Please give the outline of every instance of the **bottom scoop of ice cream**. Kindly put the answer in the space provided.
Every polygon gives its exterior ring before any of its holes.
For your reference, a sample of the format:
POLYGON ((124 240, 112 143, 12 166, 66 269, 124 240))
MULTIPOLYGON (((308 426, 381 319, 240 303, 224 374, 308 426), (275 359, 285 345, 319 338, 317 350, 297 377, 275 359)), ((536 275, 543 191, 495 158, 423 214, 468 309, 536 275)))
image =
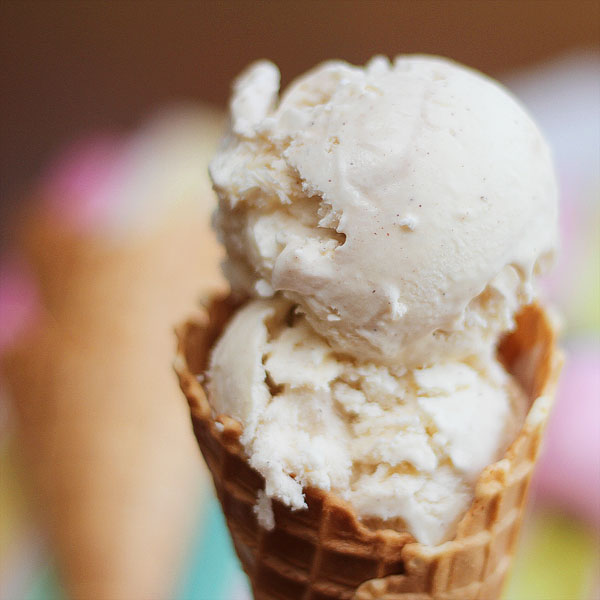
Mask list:
POLYGON ((302 488, 309 486, 331 491, 350 502, 362 520, 374 526, 389 526, 410 531, 421 544, 436 544, 452 537, 455 525, 472 501, 475 481, 483 468, 498 458, 513 439, 524 418, 525 398, 491 354, 409 370, 362 362, 339 354, 320 338, 287 300, 252 300, 235 315, 212 352, 206 387, 214 415, 224 414, 236 418, 243 426, 242 440, 250 465, 265 477, 265 495, 259 501, 259 516, 267 527, 270 515, 264 498, 277 498, 294 509, 306 507, 302 488))
POLYGON ((339 350, 361 359, 413 366, 469 355, 477 346, 483 351, 511 326, 513 313, 533 298, 535 276, 547 266, 556 246, 557 189, 549 148, 529 115, 507 90, 484 75, 439 57, 400 56, 391 63, 380 56, 361 68, 339 61, 324 63, 292 83, 279 98, 279 73, 273 64, 262 61, 250 67, 236 82, 231 105, 231 130, 209 168, 220 201, 214 222, 229 255, 224 268, 235 293, 268 298, 277 292, 298 304, 315 330, 339 350))

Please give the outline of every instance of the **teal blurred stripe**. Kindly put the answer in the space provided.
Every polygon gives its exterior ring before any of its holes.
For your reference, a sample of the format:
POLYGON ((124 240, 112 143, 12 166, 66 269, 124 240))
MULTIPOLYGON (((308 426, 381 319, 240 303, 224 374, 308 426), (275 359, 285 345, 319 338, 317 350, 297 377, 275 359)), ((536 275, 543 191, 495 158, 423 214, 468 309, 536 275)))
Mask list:
POLYGON ((24 600, 66 600, 66 596, 60 584, 55 568, 50 565, 44 565, 44 567, 38 570, 35 574, 30 588, 24 600))
POLYGON ((180 586, 180 593, 176 596, 180 600, 232 600, 235 585, 240 579, 241 568, 233 547, 220 506, 216 498, 212 494, 204 503, 200 513, 192 545, 180 586))

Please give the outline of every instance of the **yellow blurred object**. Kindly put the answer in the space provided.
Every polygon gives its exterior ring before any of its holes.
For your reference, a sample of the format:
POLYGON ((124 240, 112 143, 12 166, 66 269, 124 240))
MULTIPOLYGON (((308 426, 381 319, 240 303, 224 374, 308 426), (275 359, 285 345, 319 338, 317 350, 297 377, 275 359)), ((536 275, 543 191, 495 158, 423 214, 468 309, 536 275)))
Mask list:
POLYGON ((503 596, 505 600, 596 600, 600 582, 600 541, 596 533, 586 528, 584 524, 558 513, 540 512, 531 517, 525 529, 508 585, 503 596))

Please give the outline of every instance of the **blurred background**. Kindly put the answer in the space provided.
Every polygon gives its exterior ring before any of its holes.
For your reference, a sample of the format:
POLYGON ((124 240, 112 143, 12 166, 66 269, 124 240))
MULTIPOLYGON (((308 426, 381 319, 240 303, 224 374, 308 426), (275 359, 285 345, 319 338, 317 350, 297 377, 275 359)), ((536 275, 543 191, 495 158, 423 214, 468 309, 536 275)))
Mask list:
POLYGON ((252 60, 267 57, 280 65, 283 85, 320 61, 338 57, 361 65, 374 54, 429 53, 446 55, 499 78, 523 100, 540 124, 553 147, 561 191, 562 255, 544 290, 564 318, 563 345, 568 353, 557 403, 506 600, 598 600, 600 594, 600 4, 595 0, 407 0, 395 2, 342 0, 314 1, 15 1, 0 1, 0 505, 0 599, 110 599, 244 600, 249 597, 189 426, 185 403, 169 366, 174 348, 173 325, 193 312, 200 298, 225 287, 217 267, 221 254, 208 224, 214 202, 205 170, 223 129, 231 80, 252 60))

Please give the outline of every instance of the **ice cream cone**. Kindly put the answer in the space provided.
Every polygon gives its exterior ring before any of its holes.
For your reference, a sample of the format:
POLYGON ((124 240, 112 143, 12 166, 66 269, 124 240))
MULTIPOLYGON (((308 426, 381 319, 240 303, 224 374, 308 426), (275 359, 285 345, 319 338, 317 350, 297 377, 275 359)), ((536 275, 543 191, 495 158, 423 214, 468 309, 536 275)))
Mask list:
POLYGON ((331 493, 316 489, 305 489, 308 510, 293 511, 278 501, 273 501, 275 526, 270 532, 259 525, 254 510, 258 494, 264 488, 264 480, 248 463, 239 439, 242 429, 238 422, 226 416, 213 417, 201 383, 210 348, 235 308, 229 299, 216 299, 198 318, 183 325, 177 330, 179 342, 175 365, 182 389, 188 399, 195 435, 211 472, 236 550, 257 599, 355 600, 493 600, 498 598, 513 555, 525 507, 530 479, 537 458, 561 363, 554 327, 544 310, 538 304, 527 307, 517 316, 517 329, 500 344, 500 359, 526 392, 530 406, 522 429, 501 460, 488 466, 478 479, 472 504, 460 522, 454 539, 437 546, 425 546, 416 542, 409 533, 387 529, 374 530, 361 523, 351 505, 331 493))
POLYGON ((169 366, 172 349, 171 321, 194 306, 199 291, 222 287, 218 269, 220 251, 207 223, 213 200, 205 168, 219 129, 220 113, 202 108, 181 107, 159 113, 132 135, 96 136, 79 141, 55 159, 35 185, 27 209, 14 224, 15 255, 20 259, 7 278, 0 272, 0 291, 8 289, 13 308, 9 314, 0 300, 0 387, 5 383, 17 461, 42 531, 48 538, 61 586, 68 597, 94 600, 174 597, 207 475, 200 466, 186 408, 173 403, 180 393, 169 366), (180 256, 203 256, 192 265, 182 263, 180 256), (4 327, 5 313, 13 331, 4 327))

